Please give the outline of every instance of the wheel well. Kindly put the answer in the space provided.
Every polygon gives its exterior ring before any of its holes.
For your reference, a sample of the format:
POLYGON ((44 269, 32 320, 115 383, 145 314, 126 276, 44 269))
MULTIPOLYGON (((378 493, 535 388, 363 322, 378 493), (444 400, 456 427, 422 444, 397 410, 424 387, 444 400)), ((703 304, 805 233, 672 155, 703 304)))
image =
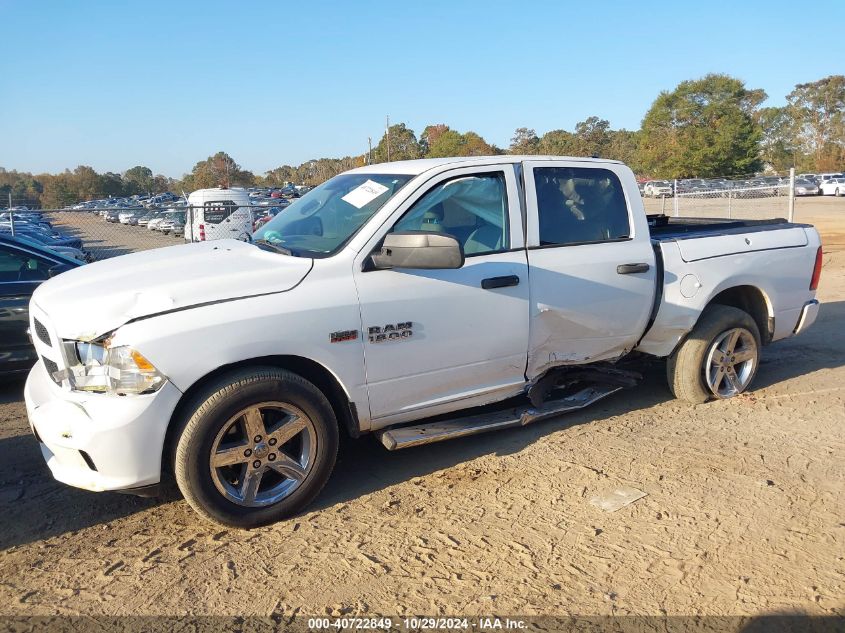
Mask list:
POLYGON ((763 292, 753 286, 744 285, 730 288, 722 291, 710 300, 710 304, 717 304, 735 307, 744 311, 752 317, 757 325, 764 345, 770 343, 774 332, 774 318, 770 315, 768 302, 763 292))
POLYGON ((343 388, 331 372, 322 365, 312 360, 303 357, 282 355, 253 358, 222 366, 199 379, 185 391, 171 417, 166 433, 162 456, 162 468, 170 468, 172 464, 169 457, 172 453, 175 434, 180 421, 184 419, 187 410, 194 402, 196 395, 211 381, 221 375, 236 369, 253 366, 270 366, 288 370, 304 378, 316 386, 326 397, 331 405, 338 423, 351 437, 356 438, 361 434, 357 411, 354 403, 350 401, 343 388))

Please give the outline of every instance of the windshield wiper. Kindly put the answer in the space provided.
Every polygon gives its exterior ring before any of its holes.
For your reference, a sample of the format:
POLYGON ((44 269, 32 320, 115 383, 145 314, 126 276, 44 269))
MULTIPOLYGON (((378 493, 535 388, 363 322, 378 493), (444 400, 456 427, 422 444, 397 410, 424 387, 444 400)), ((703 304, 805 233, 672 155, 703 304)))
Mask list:
POLYGON ((258 239, 251 242, 260 248, 264 247, 268 250, 282 254, 292 256, 293 254, 291 250, 277 245, 267 240, 263 239, 258 239))

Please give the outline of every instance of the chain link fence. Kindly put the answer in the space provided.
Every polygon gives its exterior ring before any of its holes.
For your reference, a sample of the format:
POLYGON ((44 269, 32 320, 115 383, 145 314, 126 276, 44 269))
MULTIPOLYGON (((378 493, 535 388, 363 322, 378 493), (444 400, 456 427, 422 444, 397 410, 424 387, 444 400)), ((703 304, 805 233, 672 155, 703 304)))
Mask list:
MULTIPOLYGON (((649 182, 643 187, 644 203, 647 213, 679 217, 689 217, 743 219, 755 220, 781 218, 792 219, 796 192, 794 173, 776 176, 726 179, 657 181, 664 185, 649 187, 649 182)), ((818 188, 814 185, 797 188, 799 195, 817 195, 818 188)))

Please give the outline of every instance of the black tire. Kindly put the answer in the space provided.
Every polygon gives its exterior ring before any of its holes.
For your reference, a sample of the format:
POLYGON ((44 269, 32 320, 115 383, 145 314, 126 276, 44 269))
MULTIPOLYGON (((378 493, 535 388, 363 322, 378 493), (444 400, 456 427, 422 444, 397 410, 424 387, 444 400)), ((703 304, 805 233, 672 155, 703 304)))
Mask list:
POLYGON ((177 434, 174 455, 174 473, 177 484, 184 497, 196 512, 208 520, 228 526, 248 529, 279 521, 300 511, 314 499, 325 485, 334 467, 338 448, 338 425, 331 406, 324 394, 311 383, 297 374, 273 367, 256 367, 234 371, 212 382, 194 399, 177 434), (307 475, 289 495, 274 503, 260 507, 245 507, 228 499, 216 486, 210 463, 216 439, 226 425, 243 410, 268 401, 283 401, 296 407, 310 419, 316 450, 307 475))
POLYGON ((667 360, 667 378, 670 390, 676 398, 695 404, 700 404, 716 397, 706 382, 707 359, 710 348, 724 333, 736 328, 744 329, 752 336, 756 347, 756 354, 749 377, 742 391, 750 385, 759 366, 759 351, 761 347, 761 340, 759 330, 755 321, 748 313, 734 307, 715 304, 707 307, 704 311, 690 334, 667 360))

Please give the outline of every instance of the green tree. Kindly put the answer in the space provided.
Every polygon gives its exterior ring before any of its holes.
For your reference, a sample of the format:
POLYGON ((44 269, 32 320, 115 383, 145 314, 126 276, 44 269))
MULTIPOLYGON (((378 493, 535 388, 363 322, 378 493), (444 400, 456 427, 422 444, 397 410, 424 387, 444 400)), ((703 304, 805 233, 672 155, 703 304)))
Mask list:
POLYGON ((413 130, 406 127, 405 123, 399 123, 389 127, 389 134, 385 133, 375 149, 373 151, 373 162, 380 163, 391 161, 418 159, 422 156, 422 150, 413 130), (388 135, 389 137, 389 153, 388 150, 388 135))
POLYGON ((463 146, 461 155, 466 156, 482 156, 495 155, 501 153, 495 146, 487 142, 483 137, 472 131, 469 131, 463 134, 463 146))
POLYGON ((118 174, 111 172, 107 172, 99 176, 99 191, 101 195, 108 196, 121 196, 133 193, 127 190, 126 186, 120 174, 118 174))
POLYGON ((761 159, 777 171, 783 171, 793 166, 806 164, 807 160, 795 141, 795 124, 788 107, 766 107, 758 110, 755 114, 755 118, 761 130, 760 153, 761 159))
POLYGON ((839 169, 845 161, 845 75, 833 75, 814 82, 796 85, 794 90, 787 96, 787 109, 794 125, 795 140, 803 153, 810 157, 810 163, 805 167, 820 171, 839 169))
POLYGON ((65 170, 64 174, 50 175, 44 179, 44 189, 41 199, 41 204, 43 208, 62 208, 66 206, 81 201, 71 182, 72 177, 71 172, 65 170))
POLYGON ((424 156, 428 156, 431 145, 436 143, 440 135, 449 130, 450 130, 449 126, 444 124, 435 124, 426 126, 421 135, 419 140, 421 151, 424 156))
POLYGON ((156 174, 152 180, 152 193, 162 193, 168 191, 172 191, 176 192, 178 188, 178 182, 173 179, 161 174, 156 174))
POLYGON ((612 130, 608 132, 609 139, 603 151, 602 156, 609 159, 618 160, 625 163, 633 169, 638 174, 641 168, 638 149, 638 132, 621 129, 619 130, 612 130))
POLYGON ((68 184, 75 199, 71 202, 77 202, 81 200, 87 200, 101 197, 102 193, 102 182, 99 174, 92 167, 80 165, 70 175, 68 184))
POLYGON ((540 141, 534 129, 522 127, 516 129, 508 151, 511 154, 538 154, 540 141))
POLYGON ((587 119, 576 124, 574 135, 577 149, 577 155, 586 157, 593 156, 604 156, 606 149, 610 142, 609 129, 610 126, 608 121, 595 116, 592 116, 587 119))
POLYGON ((466 142, 463 135, 454 130, 448 129, 436 136, 434 141, 430 145, 426 156, 431 158, 442 157, 460 156, 464 155, 463 150, 466 142))
POLYGON ((578 154, 577 143, 574 133, 559 129, 547 132, 539 139, 538 148, 538 153, 546 155, 567 156, 575 156, 578 154))
POLYGON ((131 193, 144 193, 149 194, 153 192, 154 186, 154 177, 151 169, 144 166, 134 166, 123 173, 123 178, 126 183, 128 192, 131 193))
POLYGON ((652 174, 668 178, 706 177, 749 173, 760 169, 759 146, 762 131, 752 118, 756 108, 767 97, 764 91, 747 89, 742 81, 723 74, 710 74, 701 79, 681 82, 673 91, 660 93, 643 120, 640 148, 646 169, 652 174))
POLYGON ((420 143, 426 157, 477 156, 498 154, 497 148, 487 142, 479 135, 471 130, 463 134, 450 128, 444 124, 426 126, 421 137, 420 143))
POLYGON ((191 173, 184 178, 182 183, 186 191, 223 186, 231 187, 236 186, 252 186, 255 181, 254 175, 250 172, 242 169, 231 156, 224 152, 220 151, 195 165, 191 173))

